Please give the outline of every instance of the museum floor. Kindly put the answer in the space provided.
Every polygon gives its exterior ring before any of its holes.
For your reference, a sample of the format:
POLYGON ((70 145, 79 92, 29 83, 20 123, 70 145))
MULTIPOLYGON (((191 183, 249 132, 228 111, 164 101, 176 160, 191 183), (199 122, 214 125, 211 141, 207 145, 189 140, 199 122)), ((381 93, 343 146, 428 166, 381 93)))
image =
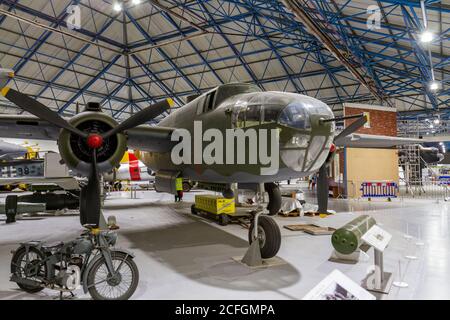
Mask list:
MULTIPOLYGON (((150 192, 138 192, 138 200, 131 200, 128 193, 115 193, 107 200, 105 206, 105 215, 115 215, 120 225, 118 246, 132 250, 135 254, 140 273, 140 283, 133 299, 300 299, 334 269, 338 269, 358 283, 364 278, 373 258, 373 250, 369 250, 370 260, 356 264, 340 264, 327 261, 332 251, 330 236, 314 236, 282 229, 282 245, 278 256, 286 261, 284 265, 261 269, 250 269, 234 261, 231 257, 242 256, 247 249, 247 230, 237 224, 222 227, 213 222, 191 215, 189 207, 195 193, 187 193, 184 203, 174 205, 172 196, 150 192)), ((450 214, 450 204, 441 202, 418 200, 379 202, 333 200, 329 206, 339 213, 329 218, 275 218, 280 225, 306 223, 313 223, 325 226, 338 227, 350 220, 357 214, 370 214, 388 231, 393 234, 393 239, 385 254, 385 271, 394 272, 394 281, 399 281, 399 265, 405 282, 410 286, 404 289, 392 287, 390 294, 381 296, 382 299, 450 299, 450 239, 449 234, 450 214), (406 259, 405 256, 417 256, 415 260, 406 259), (425 242, 424 246, 415 245, 421 241, 425 242)), ((0 220, 0 299, 57 299, 57 292, 46 290, 34 296, 17 290, 14 283, 9 282, 9 271, 10 251, 16 248, 20 242, 31 240, 45 240, 51 242, 73 239, 81 232, 77 215, 31 217, 12 225, 6 225, 0 220)), ((77 298, 89 298, 77 290, 77 298)))

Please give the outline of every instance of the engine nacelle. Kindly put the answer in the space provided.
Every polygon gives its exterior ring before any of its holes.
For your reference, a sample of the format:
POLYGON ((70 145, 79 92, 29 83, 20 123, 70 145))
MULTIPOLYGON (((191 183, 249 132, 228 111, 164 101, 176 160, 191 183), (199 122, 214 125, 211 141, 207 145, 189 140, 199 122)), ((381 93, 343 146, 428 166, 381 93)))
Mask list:
MULTIPOLYGON (((86 139, 71 133, 63 128, 58 139, 58 145, 61 156, 67 166, 78 174, 87 176, 91 170, 92 158, 92 150, 87 144, 86 139)), ((97 151, 97 158, 98 170, 101 172, 108 172, 119 165, 127 148, 126 138, 124 134, 117 134, 104 140, 103 144, 97 151)), ((70 121, 72 125, 82 131, 101 134, 110 130, 118 125, 116 121, 102 112, 87 111, 73 117, 70 121)))

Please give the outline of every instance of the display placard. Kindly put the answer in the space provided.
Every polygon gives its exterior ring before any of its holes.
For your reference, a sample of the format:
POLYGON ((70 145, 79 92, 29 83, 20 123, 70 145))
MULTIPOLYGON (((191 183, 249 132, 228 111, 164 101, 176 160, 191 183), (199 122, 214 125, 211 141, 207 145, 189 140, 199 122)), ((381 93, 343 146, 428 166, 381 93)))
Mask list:
POLYGON ((356 283, 344 274, 338 270, 334 270, 307 294, 302 300, 376 300, 376 297, 371 294, 356 283))
POLYGON ((364 242, 373 247, 377 250, 381 252, 383 252, 388 245, 392 238, 392 235, 377 225, 375 225, 365 233, 361 238, 364 242))

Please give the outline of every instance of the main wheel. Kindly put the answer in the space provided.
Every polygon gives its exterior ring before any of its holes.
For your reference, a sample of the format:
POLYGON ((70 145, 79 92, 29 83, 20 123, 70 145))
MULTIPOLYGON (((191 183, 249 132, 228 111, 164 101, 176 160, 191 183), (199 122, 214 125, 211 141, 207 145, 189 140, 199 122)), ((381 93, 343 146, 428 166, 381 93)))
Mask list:
MULTIPOLYGON (((279 228, 274 219, 268 216, 260 215, 258 219, 258 239, 260 243, 261 255, 262 259, 268 259, 274 257, 278 252, 280 248, 281 244, 281 233, 279 228)), ((254 229, 255 225, 253 220, 250 227, 249 232, 249 244, 252 244, 255 239, 254 229)))
MULTIPOLYGON (((46 278, 47 274, 47 267, 44 261, 45 259, 45 254, 41 251, 34 247, 30 247, 27 254, 26 248, 23 247, 16 251, 12 259, 11 264, 11 273, 18 278, 28 279, 30 280, 41 281, 46 278)), ((42 291, 44 287, 37 285, 28 285, 17 283, 18 287, 29 293, 36 293, 42 291)))
POLYGON ((187 181, 184 181, 182 185, 183 191, 184 192, 190 192, 192 188, 191 184, 187 181))
POLYGON ((267 207, 270 216, 273 216, 278 214, 281 208, 282 202, 281 192, 279 186, 275 183, 267 183, 265 185, 264 184, 265 190, 268 194, 269 198, 269 202, 267 207))
POLYGON ((139 272, 137 267, 131 256, 128 256, 121 252, 115 252, 111 252, 114 270, 118 273, 114 276, 110 275, 104 258, 97 260, 89 271, 87 282, 88 289, 90 294, 94 300, 127 300, 133 295, 137 287, 139 280, 139 272))
POLYGON ((225 226, 229 224, 230 222, 230 217, 226 214, 220 214, 218 218, 219 219, 219 223, 221 226, 225 226))

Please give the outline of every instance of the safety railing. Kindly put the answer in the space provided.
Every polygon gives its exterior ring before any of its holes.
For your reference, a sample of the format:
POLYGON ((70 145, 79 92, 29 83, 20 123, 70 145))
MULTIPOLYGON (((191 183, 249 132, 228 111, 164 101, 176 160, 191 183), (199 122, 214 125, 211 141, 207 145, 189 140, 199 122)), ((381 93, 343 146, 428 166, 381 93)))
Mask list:
POLYGON ((387 198, 385 199, 397 198, 399 190, 399 187, 397 183, 392 181, 370 181, 361 183, 361 187, 360 189, 362 198, 366 198, 370 200, 373 198, 387 198))
POLYGON ((424 199, 441 200, 446 201, 450 199, 450 179, 440 179, 434 177, 430 179, 416 180, 411 180, 407 182, 409 183, 400 182, 399 193, 399 197, 404 198, 424 199))
POLYGON ((353 181, 349 180, 347 184, 347 195, 348 199, 388 199, 392 199, 396 198, 401 200, 408 199, 434 200, 439 201, 450 201, 450 179, 444 179, 432 178, 434 179, 422 180, 411 180, 407 183, 401 178, 399 184, 386 181, 353 181), (389 182, 392 185, 388 186, 389 182))

